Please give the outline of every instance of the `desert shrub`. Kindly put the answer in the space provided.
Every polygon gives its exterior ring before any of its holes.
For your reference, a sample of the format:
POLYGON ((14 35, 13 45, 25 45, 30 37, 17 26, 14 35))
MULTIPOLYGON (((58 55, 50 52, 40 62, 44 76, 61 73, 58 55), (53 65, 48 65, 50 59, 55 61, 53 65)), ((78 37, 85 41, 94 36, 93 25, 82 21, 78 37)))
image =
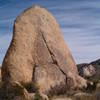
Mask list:
POLYGON ((98 83, 98 80, 97 80, 90 82, 89 80, 87 83, 87 88, 83 88, 82 91, 88 93, 92 93, 96 91, 96 87, 98 83))
POLYGON ((83 96, 74 97, 73 100, 96 100, 96 97, 94 96, 87 96, 83 95, 85 96, 81 95, 83 96))
POLYGON ((1 88, 3 83, 2 82, 0 79, 0 88, 1 88))
POLYGON ((23 96, 24 92, 24 87, 17 84, 13 86, 14 85, 9 84, 7 88, 6 86, 5 88, 6 84, 2 84, 1 88, 0 89, 0 100, 13 100, 14 97, 19 96, 23 96))
POLYGON ((47 99, 43 99, 43 98, 38 91, 37 93, 36 91, 34 98, 34 100, 45 100, 47 99))
POLYGON ((34 92, 38 91, 39 87, 39 86, 32 82, 27 82, 29 83, 21 83, 24 88, 30 93, 34 93, 34 92))
POLYGON ((97 82, 93 82, 93 84, 87 83, 86 93, 87 92, 94 92, 96 89, 97 82))
MULTIPOLYGON (((19 84, 21 83, 16 84, 16 83, 13 85, 11 85, 11 84, 6 87, 5 88, 6 84, 3 84, 1 80, 0 82, 0 100, 13 100, 14 97, 19 96, 23 96, 24 95, 24 91, 25 89, 30 93, 32 93, 38 91, 39 87, 40 86, 35 85, 33 82, 27 83, 23 83, 19 84)), ((38 94, 37 97, 39 97, 38 94)), ((24 98, 24 100, 25 100, 25 99, 24 98)))

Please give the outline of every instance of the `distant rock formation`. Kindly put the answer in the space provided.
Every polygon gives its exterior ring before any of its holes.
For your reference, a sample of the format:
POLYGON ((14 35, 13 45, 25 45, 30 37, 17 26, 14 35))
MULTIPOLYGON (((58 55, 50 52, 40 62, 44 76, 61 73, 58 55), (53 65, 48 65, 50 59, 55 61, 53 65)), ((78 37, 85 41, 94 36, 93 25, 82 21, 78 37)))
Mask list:
POLYGON ((91 64, 96 67, 99 67, 100 65, 100 59, 97 60, 90 63, 91 64))
POLYGON ((66 45, 61 33, 60 29, 54 17, 45 9, 38 6, 36 6, 28 9, 24 11, 21 15, 16 18, 14 25, 13 33, 13 37, 9 48, 5 56, 2 66, 2 81, 7 84, 11 84, 11 82, 27 83, 32 82, 37 85, 38 85, 40 94, 41 93, 47 94, 50 94, 62 93, 69 89, 73 89, 80 88, 86 86, 86 80, 79 76, 77 68, 70 52, 67 46, 66 45))
POLYGON ((96 69, 93 65, 89 64, 79 64, 78 67, 79 75, 85 78, 87 78, 91 77, 96 74, 96 69))
POLYGON ((100 80, 99 75, 100 77, 100 59, 97 60, 90 63, 86 63, 80 64, 77 65, 79 73, 79 75, 85 78, 91 78, 95 77, 93 78, 98 79, 99 78, 100 80))

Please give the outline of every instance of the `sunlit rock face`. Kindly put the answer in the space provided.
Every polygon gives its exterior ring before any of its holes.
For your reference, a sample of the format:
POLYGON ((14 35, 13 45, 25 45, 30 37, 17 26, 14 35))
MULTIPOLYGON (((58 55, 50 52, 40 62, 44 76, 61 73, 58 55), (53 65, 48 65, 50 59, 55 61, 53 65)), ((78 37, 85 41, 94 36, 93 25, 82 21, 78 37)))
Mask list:
POLYGON ((53 16, 44 8, 42 8, 38 6, 34 6, 26 10, 20 15, 17 17, 14 23, 13 36, 12 40, 4 59, 2 66, 2 79, 4 83, 10 83, 16 81, 20 83, 22 82, 24 83, 33 82, 39 86, 39 91, 46 94, 53 93, 59 93, 63 91, 64 92, 69 89, 81 88, 86 85, 86 81, 81 77, 78 74, 77 68, 74 61, 72 56, 63 38, 58 24, 53 16))

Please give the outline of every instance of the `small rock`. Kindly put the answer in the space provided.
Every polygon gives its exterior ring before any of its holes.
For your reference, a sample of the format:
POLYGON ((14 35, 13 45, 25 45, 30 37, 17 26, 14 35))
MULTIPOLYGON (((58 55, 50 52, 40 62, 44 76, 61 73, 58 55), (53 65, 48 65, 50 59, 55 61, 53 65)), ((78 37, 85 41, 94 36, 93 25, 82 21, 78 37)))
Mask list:
MULTIPOLYGON (((28 94, 30 99, 30 100, 34 100, 35 99, 36 93, 30 93, 28 94)), ((40 93, 42 94, 38 94, 42 97, 43 100, 49 100, 48 96, 44 94, 40 93)))
POLYGON ((100 83, 97 83, 96 87, 96 91, 100 91, 100 83))
POLYGON ((62 98, 64 97, 60 98, 56 98, 51 100, 73 100, 70 98, 66 97, 62 98))
POLYGON ((87 93, 78 93, 73 96, 75 97, 86 96, 87 96, 91 95, 87 93))

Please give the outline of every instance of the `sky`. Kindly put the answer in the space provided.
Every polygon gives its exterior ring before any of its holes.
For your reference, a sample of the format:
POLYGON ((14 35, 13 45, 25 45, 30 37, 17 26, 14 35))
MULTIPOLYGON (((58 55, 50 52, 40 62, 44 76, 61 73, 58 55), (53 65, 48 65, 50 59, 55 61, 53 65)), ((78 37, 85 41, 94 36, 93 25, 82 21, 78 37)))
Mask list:
POLYGON ((44 7, 50 11, 56 19, 59 24, 60 27, 66 43, 67 43, 68 46, 76 63, 87 63, 100 58, 100 0, 0 0, 0 63, 1 65, 6 52, 11 40, 13 32, 13 23, 16 18, 24 9, 28 8, 33 5, 39 5, 44 7))

